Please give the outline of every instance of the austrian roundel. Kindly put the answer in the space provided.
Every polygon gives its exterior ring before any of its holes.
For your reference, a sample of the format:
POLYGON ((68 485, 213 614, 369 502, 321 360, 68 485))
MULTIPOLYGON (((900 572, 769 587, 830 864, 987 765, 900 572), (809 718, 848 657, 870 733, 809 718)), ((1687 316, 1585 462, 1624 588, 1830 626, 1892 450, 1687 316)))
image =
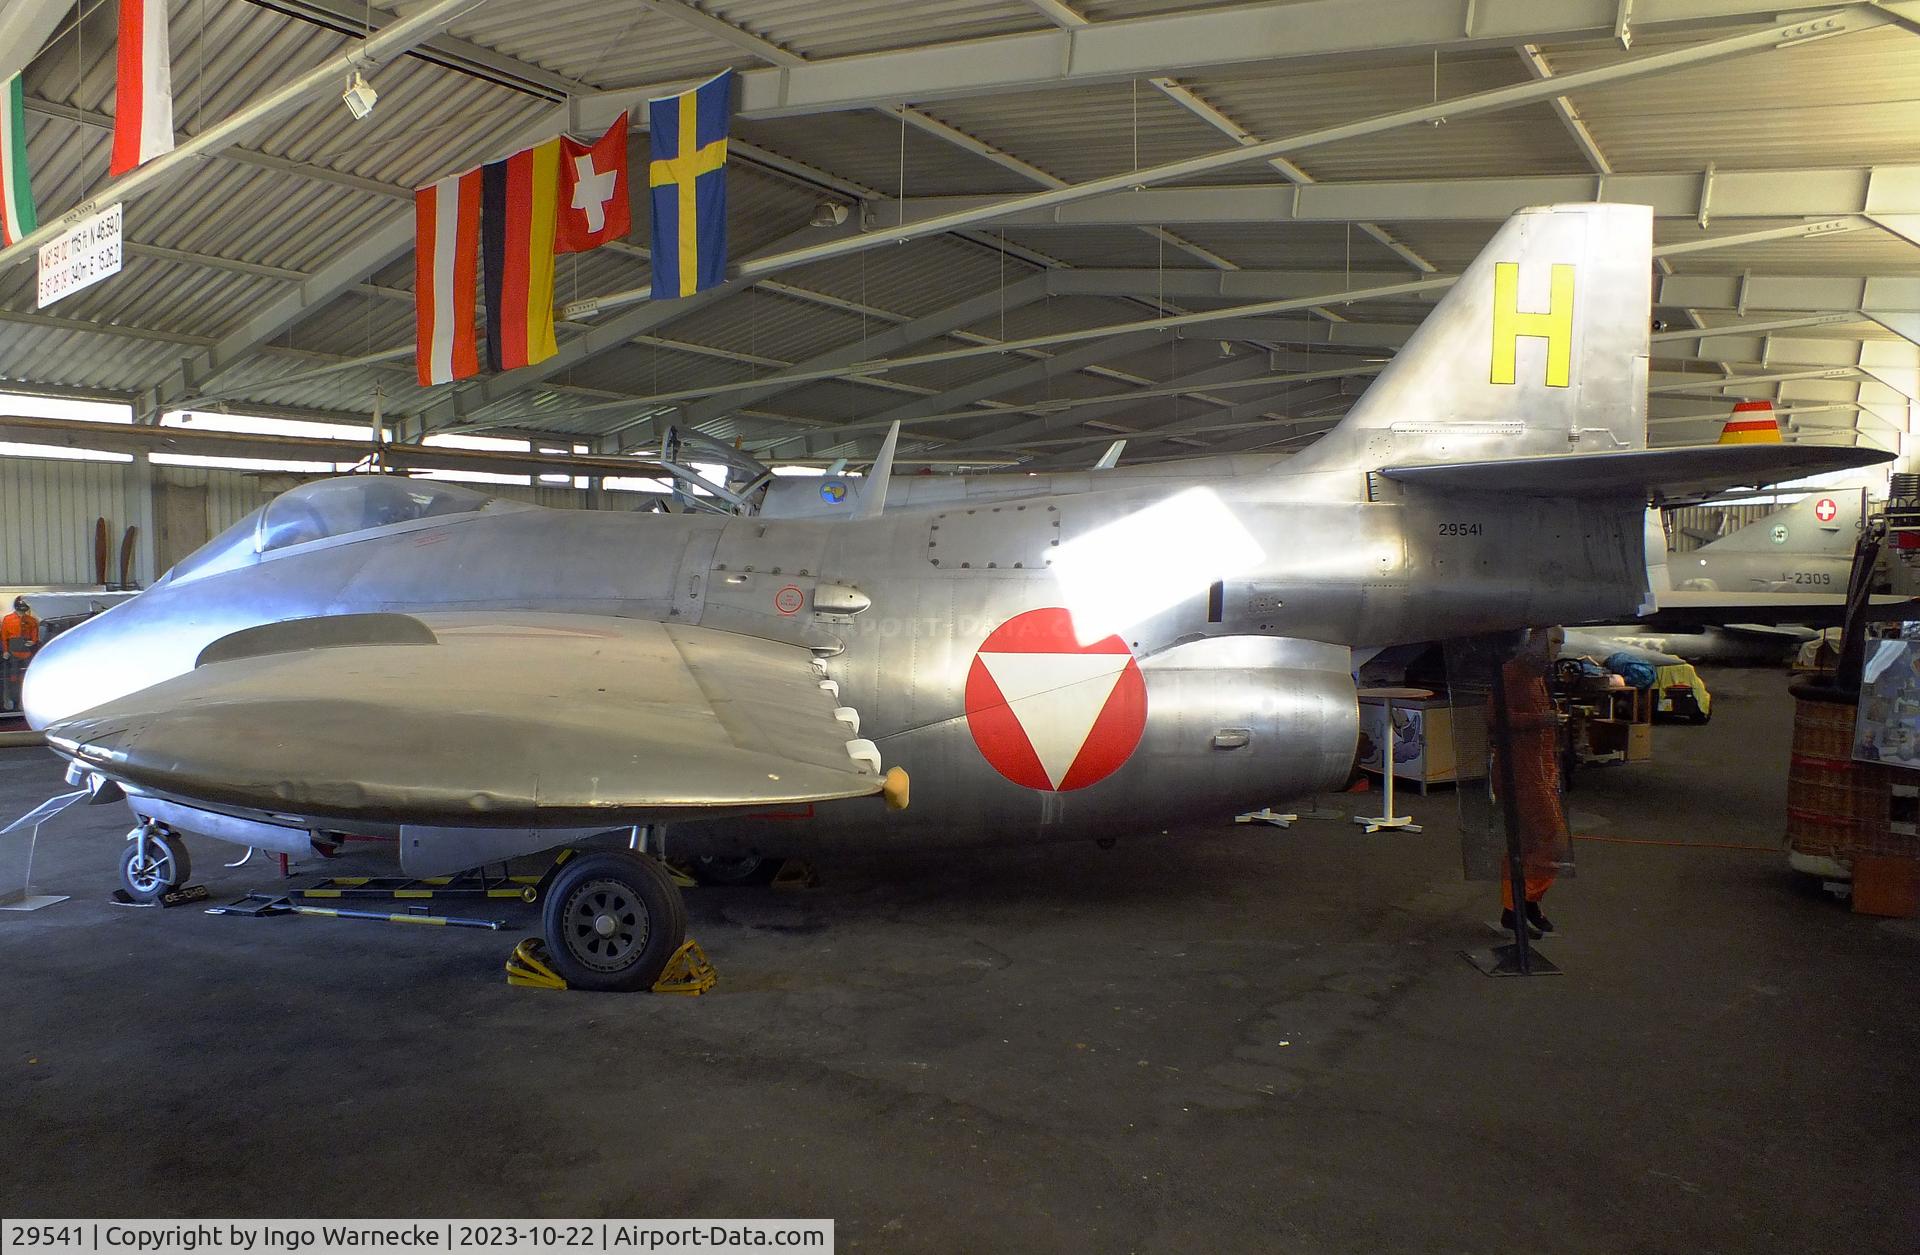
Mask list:
POLYGON ((1109 776, 1128 760, 1144 733, 1147 711, 1146 683, 1124 640, 1114 634, 1083 645, 1077 637, 1070 612, 1054 606, 1021 613, 994 630, 980 646, 967 674, 964 709, 972 738, 989 765, 1012 782, 1036 790, 1062 792, 1085 788, 1109 776))

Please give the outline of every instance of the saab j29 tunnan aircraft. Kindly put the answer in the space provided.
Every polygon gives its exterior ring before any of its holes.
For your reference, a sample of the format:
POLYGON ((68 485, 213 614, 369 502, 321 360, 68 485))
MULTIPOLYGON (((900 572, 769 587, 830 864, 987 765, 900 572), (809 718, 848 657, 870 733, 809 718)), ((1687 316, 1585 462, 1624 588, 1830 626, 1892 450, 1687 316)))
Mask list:
MULTIPOLYGON (((151 896, 185 867, 183 833, 301 854, 348 833, 392 835, 411 874, 457 870, 635 826, 670 824, 673 853, 749 857, 886 843, 928 846, 1101 837, 1242 810, 1343 783, 1357 739, 1350 649, 1634 615, 1649 599, 1643 512, 1652 501, 1884 461, 1876 451, 1768 445, 1645 449, 1652 214, 1640 205, 1564 205, 1513 215, 1338 427, 1264 474, 1138 482, 1070 495, 828 521, 543 510, 432 482, 374 476, 321 481, 286 493, 182 563, 147 592, 54 640, 27 676, 28 718, 99 796, 123 792, 138 821, 122 861, 131 889, 151 896)), ((567 861, 547 892, 543 922, 555 967, 576 986, 644 988, 681 943, 686 917, 671 880, 652 857, 609 848, 567 861)))

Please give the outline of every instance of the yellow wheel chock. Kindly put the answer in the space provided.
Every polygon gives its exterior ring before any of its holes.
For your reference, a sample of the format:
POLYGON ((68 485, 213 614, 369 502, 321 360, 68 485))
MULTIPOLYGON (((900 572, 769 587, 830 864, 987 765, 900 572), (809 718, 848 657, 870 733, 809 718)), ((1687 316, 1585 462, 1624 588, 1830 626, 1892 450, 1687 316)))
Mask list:
MULTIPOLYGON (((717 985, 717 973, 697 941, 688 938, 675 952, 652 987, 652 992, 693 996, 703 994, 717 985)), ((569 988, 567 982, 547 963, 544 943, 538 938, 527 938, 518 945, 505 965, 508 985, 529 988, 564 990, 569 988)))
POLYGON ((785 860, 770 885, 775 891, 790 892, 817 888, 821 883, 812 863, 792 858, 785 860))
POLYGON ((718 979, 717 972, 697 942, 689 937, 675 952, 652 987, 652 992, 698 996, 714 987, 718 979))
POLYGON ((545 962, 545 946, 539 938, 527 938, 517 946, 505 965, 508 985, 531 988, 562 990, 568 988, 567 982, 545 962))

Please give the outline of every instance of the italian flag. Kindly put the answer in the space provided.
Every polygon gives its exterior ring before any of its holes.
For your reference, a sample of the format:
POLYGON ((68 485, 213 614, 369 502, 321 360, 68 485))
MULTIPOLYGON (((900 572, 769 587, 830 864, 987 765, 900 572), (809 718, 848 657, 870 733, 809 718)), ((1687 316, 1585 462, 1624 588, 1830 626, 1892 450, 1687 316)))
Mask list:
POLYGON ((110 175, 115 178, 174 148, 166 0, 120 0, 115 123, 110 175))
POLYGON ((0 87, 0 246, 10 246, 35 230, 37 226, 28 173, 22 76, 17 72, 0 87))

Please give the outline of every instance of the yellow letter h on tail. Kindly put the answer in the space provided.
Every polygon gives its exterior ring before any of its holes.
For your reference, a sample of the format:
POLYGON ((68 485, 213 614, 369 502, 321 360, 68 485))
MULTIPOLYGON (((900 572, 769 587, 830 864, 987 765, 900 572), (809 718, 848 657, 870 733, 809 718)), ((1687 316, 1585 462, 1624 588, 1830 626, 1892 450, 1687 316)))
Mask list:
POLYGON ((1511 385, 1516 382, 1517 341, 1521 336, 1543 338, 1548 341, 1545 384, 1550 387, 1569 387, 1573 326, 1575 266, 1555 263, 1551 268, 1549 309, 1546 313, 1522 312, 1519 308, 1519 264, 1506 261, 1495 265, 1495 281, 1491 383, 1511 385))

